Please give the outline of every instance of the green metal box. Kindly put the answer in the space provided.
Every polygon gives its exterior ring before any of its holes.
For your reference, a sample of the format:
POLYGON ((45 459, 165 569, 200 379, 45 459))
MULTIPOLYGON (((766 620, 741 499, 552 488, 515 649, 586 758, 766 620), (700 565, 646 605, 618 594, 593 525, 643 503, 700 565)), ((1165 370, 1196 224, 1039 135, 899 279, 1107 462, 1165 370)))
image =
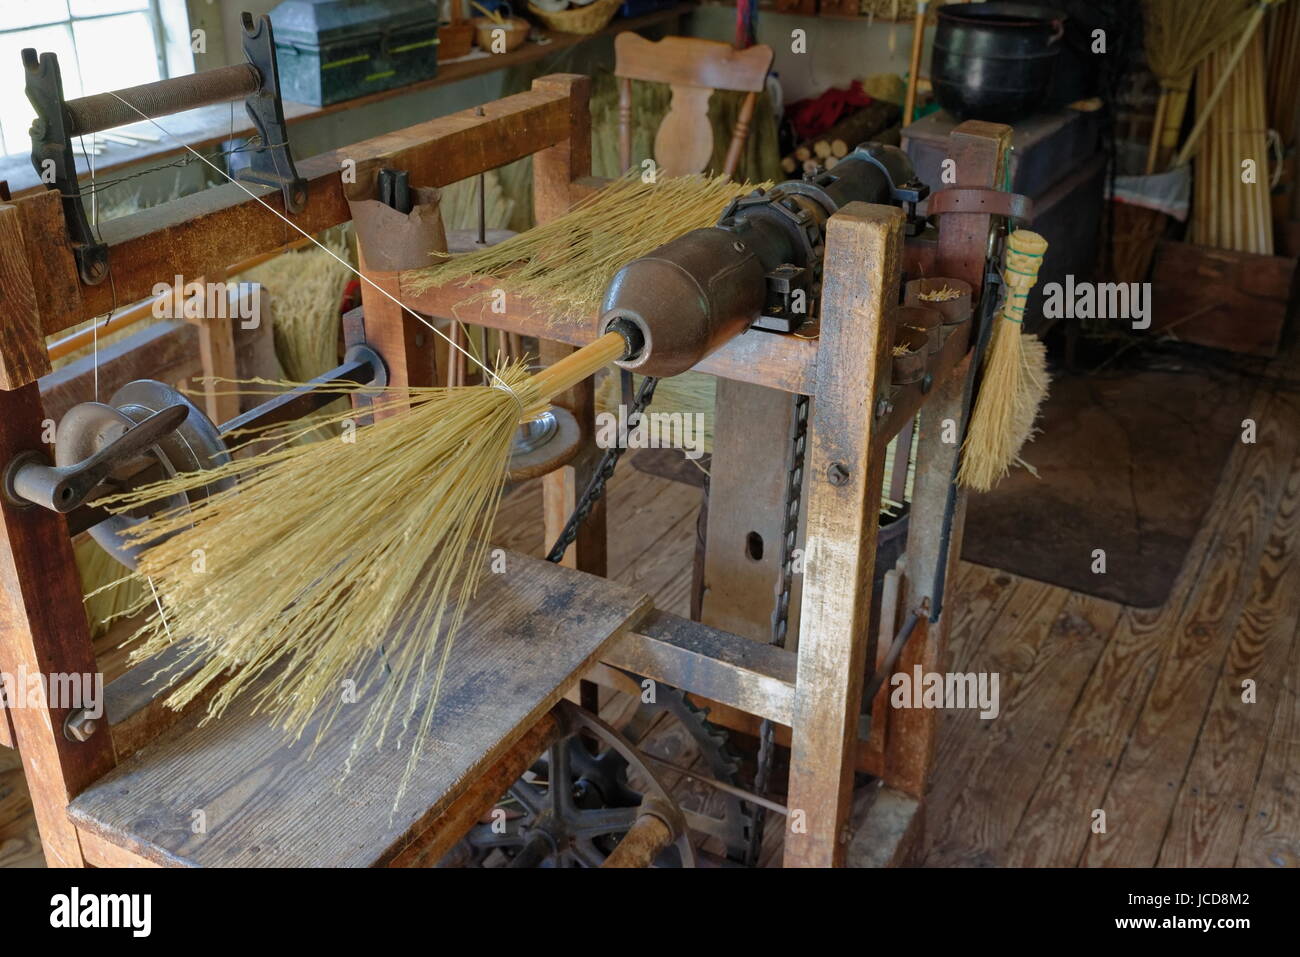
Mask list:
POLYGON ((283 99, 321 107, 434 77, 437 66, 437 5, 429 0, 286 0, 270 11, 283 99))

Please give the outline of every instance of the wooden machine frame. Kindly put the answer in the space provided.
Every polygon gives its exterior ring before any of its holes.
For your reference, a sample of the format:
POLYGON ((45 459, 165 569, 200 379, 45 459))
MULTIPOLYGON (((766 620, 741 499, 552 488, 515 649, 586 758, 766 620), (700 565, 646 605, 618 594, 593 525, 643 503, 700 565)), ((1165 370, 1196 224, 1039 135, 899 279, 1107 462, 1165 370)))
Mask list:
MULTIPOLYGON (((697 366, 699 370, 738 382, 815 396, 808 441, 807 536, 814 546, 802 583, 802 637, 797 650, 781 649, 659 612, 651 612, 605 656, 605 664, 639 673, 791 729, 790 808, 802 810, 801 827, 786 830, 784 860, 788 865, 827 866, 844 862, 855 769, 868 770, 908 798, 897 842, 921 825, 919 803, 934 754, 934 711, 887 712, 878 698, 869 741, 858 741, 858 716, 872 638, 867 633, 885 445, 921 411, 920 439, 909 548, 897 607, 926 610, 941 554, 951 570, 960 552, 963 500, 958 496, 949 549, 943 551, 941 523, 958 448, 938 441, 945 418, 960 422, 970 363, 968 338, 953 336, 932 365, 932 381, 907 387, 887 387, 894 285, 868 280, 910 273, 960 278, 979 292, 991 226, 989 214, 951 215, 937 242, 903 242, 904 215, 896 208, 856 204, 831 218, 820 339, 756 333, 741 336, 697 366)), ((0 207, 0 461, 42 446, 43 410, 37 380, 49 371, 44 337, 148 295, 158 277, 212 275, 215 268, 283 247, 298 236, 230 183, 103 225, 114 282, 87 287, 79 281, 57 194, 47 191, 0 207)), ((557 74, 537 80, 527 92, 308 159, 298 165, 309 185, 307 206, 293 221, 310 234, 350 219, 339 171, 355 169, 359 182, 384 165, 409 170, 412 185, 439 187, 533 154, 536 218, 547 222, 602 185, 591 173, 588 77, 557 74)), ((139 682, 122 679, 108 688, 109 731, 76 741, 61 733, 68 711, 50 707, 6 709, 0 717, 0 743, 20 746, 47 860, 55 866, 145 864, 138 856, 79 829, 66 812, 73 798, 175 718, 139 682)), ((0 504, 0 669, 47 673, 96 672, 66 520, 51 511, 0 504)), ((367 278, 422 314, 463 320, 541 338, 545 363, 594 338, 594 326, 554 327, 513 297, 505 313, 453 311, 465 289, 434 289, 414 296, 398 274, 366 270, 367 278)), ((550 717, 502 748, 494 766, 425 829, 425 855, 450 846, 499 796, 556 732, 550 717)), ((428 330, 386 297, 363 289, 365 337, 386 358, 391 386, 433 384, 436 375, 428 330)), ((959 186, 992 187, 1000 183, 1009 127, 967 122, 952 135, 959 186)), ((576 459, 543 479, 547 541, 558 533, 595 465, 598 450, 589 441, 576 459)), ((899 664, 936 670, 942 660, 950 608, 932 624, 924 614, 899 664)), ((589 517, 564 563, 598 574, 605 572, 606 517, 601 503, 589 517)), ((581 423, 592 423, 595 396, 589 380, 562 398, 581 423)), ((264 195, 270 207, 283 211, 279 195, 264 195)))

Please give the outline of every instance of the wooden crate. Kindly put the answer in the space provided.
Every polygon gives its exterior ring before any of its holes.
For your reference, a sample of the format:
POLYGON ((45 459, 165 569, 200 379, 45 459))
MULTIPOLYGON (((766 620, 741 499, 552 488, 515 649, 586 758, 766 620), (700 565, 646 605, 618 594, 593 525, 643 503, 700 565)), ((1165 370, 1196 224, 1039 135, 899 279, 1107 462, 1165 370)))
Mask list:
POLYGON ((1184 341, 1254 356, 1273 357, 1278 353, 1296 274, 1297 258, 1243 253, 1166 240, 1159 243, 1153 274, 1153 331, 1168 331, 1184 341))

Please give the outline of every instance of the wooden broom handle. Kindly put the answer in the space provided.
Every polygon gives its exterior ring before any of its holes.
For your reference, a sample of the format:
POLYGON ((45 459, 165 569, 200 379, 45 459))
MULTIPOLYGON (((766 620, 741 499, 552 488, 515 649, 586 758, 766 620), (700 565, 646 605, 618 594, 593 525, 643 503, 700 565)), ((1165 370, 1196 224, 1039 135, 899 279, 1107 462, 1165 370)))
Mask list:
POLYGON ((1048 244, 1042 236, 1029 230, 1018 229, 1008 237, 1003 272, 1003 279, 1007 289, 1006 297, 1001 311, 1001 318, 1018 323, 1022 322, 1025 302, 1029 292, 1037 282, 1038 276, 1048 244))
POLYGON ((928 0, 918 0, 914 24, 908 82, 902 119, 902 125, 907 127, 912 121, 915 105, 923 47, 923 40, 928 0))
POLYGON ((1198 106, 1198 119, 1172 164, 1175 168, 1186 163, 1208 120, 1211 111, 1221 96, 1232 73, 1252 39, 1268 7, 1266 0, 1261 0, 1244 29, 1240 39, 1229 60, 1221 72, 1214 89, 1204 103, 1198 106))
POLYGON ((587 378, 603 367, 623 357, 627 347, 626 339, 619 332, 609 332, 587 345, 575 351, 532 377, 530 381, 538 390, 540 399, 549 400, 587 378))

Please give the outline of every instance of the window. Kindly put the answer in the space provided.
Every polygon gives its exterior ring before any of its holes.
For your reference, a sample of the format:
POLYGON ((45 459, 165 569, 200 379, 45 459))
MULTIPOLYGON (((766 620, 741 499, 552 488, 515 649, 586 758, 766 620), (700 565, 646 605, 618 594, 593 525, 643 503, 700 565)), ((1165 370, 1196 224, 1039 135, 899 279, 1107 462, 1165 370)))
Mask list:
POLYGON ((20 154, 30 151, 29 130, 34 114, 25 94, 20 50, 30 46, 39 53, 54 52, 58 58, 66 99, 119 89, 193 71, 184 0, 0 0, 0 155, 20 154))

